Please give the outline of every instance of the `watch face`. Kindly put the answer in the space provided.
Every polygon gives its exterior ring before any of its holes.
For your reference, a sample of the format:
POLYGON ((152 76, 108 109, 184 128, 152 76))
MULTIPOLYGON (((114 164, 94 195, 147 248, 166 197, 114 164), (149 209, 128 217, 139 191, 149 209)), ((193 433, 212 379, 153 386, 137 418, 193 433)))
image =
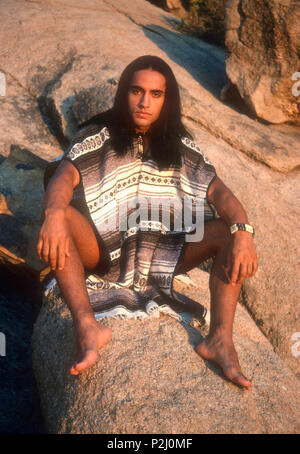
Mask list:
POLYGON ((238 225, 238 230, 246 230, 246 225, 241 223, 236 224, 238 225))

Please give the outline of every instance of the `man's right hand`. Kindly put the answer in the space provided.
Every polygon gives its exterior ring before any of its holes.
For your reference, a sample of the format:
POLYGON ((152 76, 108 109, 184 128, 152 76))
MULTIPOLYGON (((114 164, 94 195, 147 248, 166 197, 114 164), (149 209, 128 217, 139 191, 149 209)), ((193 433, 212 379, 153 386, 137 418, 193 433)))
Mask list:
POLYGON ((66 256, 70 256, 69 248, 70 244, 69 226, 66 216, 66 211, 72 198, 73 190, 80 182, 80 176, 78 171, 72 163, 65 160, 62 160, 49 182, 44 199, 44 209, 42 222, 42 226, 40 230, 37 246, 38 256, 51 266, 52 270, 58 269, 60 270, 64 269, 66 256))
POLYGON ((67 221, 65 215, 65 209, 56 209, 54 210, 46 210, 45 212, 44 221, 40 230, 37 246, 37 251, 40 258, 50 265, 52 270, 58 269, 61 270, 65 267, 65 259, 70 256, 69 248, 70 242, 70 235, 67 221))

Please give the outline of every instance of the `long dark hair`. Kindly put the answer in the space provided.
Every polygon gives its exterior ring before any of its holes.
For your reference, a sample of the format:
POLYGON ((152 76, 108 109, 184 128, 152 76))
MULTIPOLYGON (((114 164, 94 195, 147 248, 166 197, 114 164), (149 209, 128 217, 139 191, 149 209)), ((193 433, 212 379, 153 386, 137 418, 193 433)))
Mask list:
POLYGON ((112 144, 117 152, 121 155, 126 152, 127 147, 131 145, 135 130, 128 107, 128 93, 133 74, 136 71, 147 69, 151 69, 160 73, 166 78, 166 91, 164 103, 159 118, 152 124, 150 129, 151 141, 151 152, 154 159, 161 168, 169 167, 173 165, 182 166, 181 156, 180 137, 184 136, 192 138, 191 134, 186 129, 181 120, 181 110, 179 89, 178 84, 172 70, 168 64, 158 57, 150 55, 146 55, 138 58, 131 62, 125 69, 121 75, 114 101, 113 107, 107 111, 96 115, 87 121, 79 125, 80 128, 92 124, 105 124, 111 133, 112 140, 112 144))

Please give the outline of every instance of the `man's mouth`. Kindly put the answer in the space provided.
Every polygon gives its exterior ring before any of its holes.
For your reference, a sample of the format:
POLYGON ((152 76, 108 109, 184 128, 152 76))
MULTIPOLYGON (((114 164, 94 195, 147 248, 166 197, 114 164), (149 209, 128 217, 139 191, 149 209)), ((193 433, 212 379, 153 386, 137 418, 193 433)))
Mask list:
POLYGON ((143 116, 151 116, 151 114, 147 112, 139 111, 138 112, 137 110, 136 115, 143 116))

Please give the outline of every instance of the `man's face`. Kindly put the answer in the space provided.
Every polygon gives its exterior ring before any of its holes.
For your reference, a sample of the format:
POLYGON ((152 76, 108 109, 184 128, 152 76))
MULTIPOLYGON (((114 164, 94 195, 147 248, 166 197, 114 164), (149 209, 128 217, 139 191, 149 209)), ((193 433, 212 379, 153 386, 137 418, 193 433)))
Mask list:
POLYGON ((145 132, 149 129, 150 125, 158 119, 165 99, 166 83, 166 79, 161 73, 148 69, 133 72, 133 77, 130 84, 128 96, 129 112, 138 131, 145 132))

